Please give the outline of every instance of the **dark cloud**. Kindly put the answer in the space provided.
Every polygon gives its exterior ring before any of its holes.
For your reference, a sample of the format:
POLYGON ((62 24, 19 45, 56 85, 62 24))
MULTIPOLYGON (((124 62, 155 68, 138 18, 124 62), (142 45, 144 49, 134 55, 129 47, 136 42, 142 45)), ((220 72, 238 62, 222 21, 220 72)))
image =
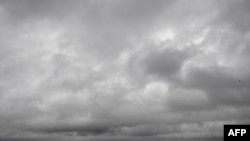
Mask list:
POLYGON ((233 1, 229 3, 223 4, 225 6, 223 7, 224 11, 222 12, 221 12, 218 18, 218 20, 221 24, 225 24, 231 26, 233 26, 234 29, 239 30, 241 31, 239 32, 244 32, 249 30, 249 23, 250 19, 247 15, 246 13, 249 13, 250 2, 246 0, 242 0, 238 1, 233 1))
POLYGON ((170 49, 166 49, 162 51, 155 51, 149 52, 146 56, 142 61, 142 68, 145 68, 145 71, 150 74, 156 75, 160 77, 165 77, 167 78, 178 73, 182 66, 185 60, 186 59, 190 56, 187 51, 181 51, 170 49))
POLYGON ((77 0, 72 3, 73 2, 65 1, 58 1, 56 0, 52 1, 46 0, 42 2, 40 1, 34 0, 36 1, 28 0, 24 0, 20 1, 16 0, 12 1, 2 0, 1 2, 2 8, 3 6, 6 11, 8 11, 7 18, 9 21, 10 19, 9 24, 22 24, 22 22, 28 22, 34 20, 48 19, 51 20, 60 20, 63 18, 68 17, 70 13, 71 15, 73 12, 69 9, 73 9, 79 5, 86 7, 87 5, 87 1, 85 2, 81 2, 77 0))
POLYGON ((185 81, 185 85, 193 89, 198 89, 205 92, 212 100, 213 101, 217 101, 214 103, 220 104, 239 105, 244 106, 249 103, 249 94, 247 94, 249 91, 248 84, 249 86, 249 76, 245 76, 244 78, 240 77, 238 77, 238 73, 235 69, 222 67, 214 66, 208 66, 210 67, 202 68, 194 68, 190 70, 185 81))
POLYGON ((231 1, 219 0, 204 1, 196 0, 188 1, 142 0, 134 1, 130 0, 108 1, 95 0, 81 1, 66 1, 48 0, 44 1, 18 0, 9 1, 1 0, 0 6, 0 140, 122 140, 148 140, 172 138, 186 138, 193 139, 193 137, 208 138, 222 136, 222 125, 226 123, 249 123, 249 88, 250 83, 249 56, 249 20, 248 12, 249 2, 243 0, 231 1))

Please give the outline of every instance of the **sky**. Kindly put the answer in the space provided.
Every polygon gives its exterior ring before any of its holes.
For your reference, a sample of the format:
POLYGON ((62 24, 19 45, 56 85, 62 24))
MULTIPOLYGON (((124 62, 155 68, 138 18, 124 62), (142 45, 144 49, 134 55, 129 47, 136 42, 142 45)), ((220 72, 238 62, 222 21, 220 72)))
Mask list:
POLYGON ((89 140, 93 141, 118 140, 157 140, 170 139, 219 138, 223 136, 223 124, 250 124, 250 1, 244 0, 85 0, 0 0, 0 140, 47 140, 89 140))

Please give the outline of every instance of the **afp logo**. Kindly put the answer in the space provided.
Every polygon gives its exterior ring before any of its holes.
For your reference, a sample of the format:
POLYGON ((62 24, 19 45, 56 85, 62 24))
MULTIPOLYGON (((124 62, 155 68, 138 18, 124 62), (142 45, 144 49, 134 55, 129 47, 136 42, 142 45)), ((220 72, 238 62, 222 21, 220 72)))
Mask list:
POLYGON ((250 141, 250 135, 249 137, 250 131, 250 125, 224 125, 224 141, 229 141, 233 140, 242 141, 250 141))

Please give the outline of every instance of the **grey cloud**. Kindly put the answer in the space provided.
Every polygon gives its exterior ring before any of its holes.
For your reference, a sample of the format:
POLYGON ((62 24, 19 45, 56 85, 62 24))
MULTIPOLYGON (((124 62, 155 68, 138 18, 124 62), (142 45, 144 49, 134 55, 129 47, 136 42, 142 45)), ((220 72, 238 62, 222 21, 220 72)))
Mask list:
POLYGON ((250 82, 249 67, 249 42, 247 1, 194 1, 111 1, 34 1, 24 0, 22 1, 0 1, 0 8, 0 32, 0 131, 0 139, 13 140, 34 140, 79 140, 83 139, 90 140, 125 138, 129 140, 142 139, 152 139, 171 137, 204 137, 221 136, 214 131, 219 131, 224 123, 245 123, 249 122, 249 87, 250 82))
MULTIPOLYGON (((195 85, 193 86, 199 88, 201 87, 206 90, 207 89, 223 89, 231 87, 232 88, 237 87, 238 81, 238 79, 233 76, 232 73, 228 72, 228 69, 215 66, 212 66, 208 68, 201 68, 203 69, 195 68, 189 72, 191 73, 186 75, 188 76, 188 80, 192 80, 187 82, 190 85, 195 85), (217 80, 216 78, 221 78, 217 80), (207 87, 209 88, 206 88, 207 87)), ((238 87, 240 86, 239 84, 238 87)))
POLYGON ((134 1, 128 0, 130 1, 124 1, 120 2, 116 7, 115 6, 111 14, 114 14, 115 17, 119 19, 121 19, 122 22, 129 23, 136 23, 131 25, 135 25, 138 24, 143 25, 148 25, 148 23, 150 23, 160 16, 169 6, 171 6, 174 1, 170 0, 166 1, 162 0, 158 0, 154 1, 155 2, 148 0, 144 1, 140 0, 138 1, 134 1))
POLYGON ((8 13, 7 18, 8 16, 8 20, 10 20, 9 24, 21 24, 24 22, 30 21, 34 20, 47 19, 49 18, 50 20, 54 19, 55 20, 60 20, 66 17, 71 13, 69 9, 76 7, 75 3, 78 3, 78 5, 87 6, 87 1, 81 1, 83 2, 77 1, 77 0, 73 3, 69 1, 56 1, 58 0, 52 1, 46 0, 42 2, 40 1, 34 0, 36 1, 29 0, 17 1, 19 0, 9 1, 4 0, 0 2, 2 3, 1 4, 5 9, 8 13))
POLYGON ((158 52, 152 51, 154 52, 149 52, 145 58, 142 62, 142 68, 146 67, 145 68, 145 71, 152 74, 162 77, 166 77, 167 78, 178 73, 181 67, 185 60, 186 59, 191 55, 188 55, 186 51, 181 51, 169 49, 165 49, 164 51, 158 52))
POLYGON ((100 126, 102 125, 93 125, 95 126, 76 127, 69 127, 71 126, 65 127, 61 127, 45 128, 41 130, 36 130, 40 132, 51 133, 69 133, 74 132, 78 135, 83 136, 95 136, 105 134, 110 134, 110 133, 112 129, 112 127, 108 127, 107 125, 100 126))
POLYGON ((249 9, 250 5, 249 1, 245 0, 240 0, 242 1, 232 1, 228 3, 224 4, 224 11, 222 12, 221 13, 218 18, 219 23, 226 24, 228 24, 234 27, 234 29, 241 31, 239 32, 244 32, 249 30, 249 22, 250 20, 246 13, 249 13, 249 9))
POLYGON ((98 1, 91 3, 87 10, 84 14, 83 18, 79 22, 84 24, 85 26, 82 27, 83 33, 87 31, 87 35, 83 34, 81 38, 77 37, 79 41, 86 45, 86 47, 82 49, 85 51, 86 49, 92 51, 98 55, 98 57, 103 57, 103 59, 113 59, 119 55, 123 50, 128 49, 135 48, 132 40, 137 40, 141 38, 144 38, 145 34, 149 34, 147 29, 153 28, 156 21, 162 17, 156 15, 159 15, 169 7, 174 1, 166 1, 158 0, 153 2, 149 0, 143 1, 128 1, 124 1, 110 2, 112 1, 102 2, 98 1))
POLYGON ((172 87, 168 98, 167 101, 171 111, 186 112, 188 111, 193 112, 210 110, 214 108, 214 106, 215 106, 213 102, 207 94, 207 93, 202 90, 197 89, 193 88, 192 89, 186 88, 176 88, 172 87))
POLYGON ((248 86, 249 84, 249 80, 248 76, 242 79, 238 78, 237 75, 234 75, 235 71, 221 67, 212 66, 209 68, 205 68, 201 69, 197 68, 192 69, 188 75, 187 73, 187 79, 185 83, 192 88, 199 89, 205 91, 208 95, 209 97, 213 99, 213 101, 218 101, 215 103, 222 104, 229 104, 244 105, 249 103, 249 94, 248 96, 249 90, 248 86))

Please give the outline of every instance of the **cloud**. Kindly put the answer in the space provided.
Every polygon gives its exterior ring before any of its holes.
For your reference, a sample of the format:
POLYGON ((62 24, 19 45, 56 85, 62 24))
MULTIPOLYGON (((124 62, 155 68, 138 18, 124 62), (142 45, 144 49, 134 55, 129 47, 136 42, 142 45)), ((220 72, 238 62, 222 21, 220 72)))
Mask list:
POLYGON ((249 11, 249 7, 250 5, 249 1, 243 0, 237 2, 235 1, 233 1, 229 3, 225 4, 226 5, 222 8, 225 9, 221 13, 218 20, 220 24, 226 24, 230 26, 233 26, 234 29, 244 33, 244 31, 248 31, 249 23, 249 17, 247 17, 245 13, 248 13, 249 11))
POLYGON ((249 123, 249 87, 250 82, 249 59, 248 5, 248 1, 201 1, 197 0, 187 1, 130 1, 101 1, 97 0, 83 1, 24 1, 0 1, 0 8, 0 79, 0 139, 13 140, 31 139, 38 140, 76 140, 87 139, 92 140, 117 138, 131 139, 205 137, 220 137, 223 123, 249 123))
POLYGON ((244 105, 250 102, 246 99, 249 97, 247 93, 248 89, 246 85, 248 85, 248 80, 247 76, 244 80, 243 84, 241 84, 240 79, 231 72, 229 70, 231 69, 212 67, 204 69, 193 69, 188 75, 188 77, 186 81, 187 85, 190 85, 190 87, 200 89, 206 92, 214 101, 218 101, 219 104, 228 104, 232 105, 233 104, 240 105, 244 105))
POLYGON ((149 74, 151 73, 155 75, 157 75, 161 77, 168 77, 175 74, 180 70, 183 63, 188 56, 184 51, 180 51, 176 50, 166 49, 166 50, 159 52, 149 52, 148 54, 142 62, 142 66, 140 67, 144 68, 145 66, 145 71, 149 73, 149 74))

